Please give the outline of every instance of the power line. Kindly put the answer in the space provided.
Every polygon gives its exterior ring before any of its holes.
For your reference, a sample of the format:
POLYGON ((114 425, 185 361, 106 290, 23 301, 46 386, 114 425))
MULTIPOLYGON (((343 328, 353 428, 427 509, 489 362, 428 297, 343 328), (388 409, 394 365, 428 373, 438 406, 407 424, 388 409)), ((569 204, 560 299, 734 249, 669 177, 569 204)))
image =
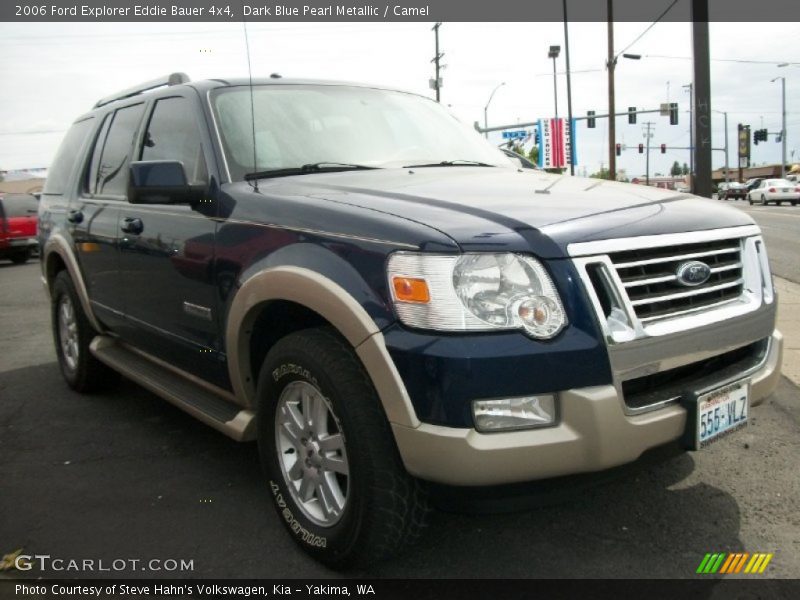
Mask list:
MULTIPOLYGON (((747 64, 753 64, 796 65, 800 65, 800 62, 780 60, 762 60, 723 58, 711 58, 710 61, 721 62, 727 62, 747 64)), ((646 54, 645 58, 656 58, 680 60, 693 60, 692 57, 664 55, 646 54)))
POLYGON ((632 47, 635 44, 646 34, 677 4, 679 0, 673 0, 671 4, 636 38, 627 46, 616 54, 615 60, 622 54, 632 47))

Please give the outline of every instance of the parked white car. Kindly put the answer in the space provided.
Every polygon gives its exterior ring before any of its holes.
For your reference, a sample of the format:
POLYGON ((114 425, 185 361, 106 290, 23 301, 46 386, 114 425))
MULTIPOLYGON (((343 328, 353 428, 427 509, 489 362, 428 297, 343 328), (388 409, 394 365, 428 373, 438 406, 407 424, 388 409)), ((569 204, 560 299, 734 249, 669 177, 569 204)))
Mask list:
POLYGON ((790 202, 793 206, 800 203, 800 187, 793 183, 785 179, 764 179, 758 185, 748 192, 747 198, 750 205, 757 203, 764 205, 771 203, 779 205, 783 202, 790 202))

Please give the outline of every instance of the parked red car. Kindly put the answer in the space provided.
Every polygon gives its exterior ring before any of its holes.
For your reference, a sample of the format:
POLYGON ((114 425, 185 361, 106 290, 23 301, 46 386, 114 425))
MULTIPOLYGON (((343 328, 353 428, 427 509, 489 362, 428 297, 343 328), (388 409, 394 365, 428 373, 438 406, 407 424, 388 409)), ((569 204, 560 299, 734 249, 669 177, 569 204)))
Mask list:
POLYGON ((4 196, 0 194, 0 259, 9 259, 16 264, 22 264, 26 262, 37 248, 38 203, 35 197, 29 194, 10 194, 4 196))

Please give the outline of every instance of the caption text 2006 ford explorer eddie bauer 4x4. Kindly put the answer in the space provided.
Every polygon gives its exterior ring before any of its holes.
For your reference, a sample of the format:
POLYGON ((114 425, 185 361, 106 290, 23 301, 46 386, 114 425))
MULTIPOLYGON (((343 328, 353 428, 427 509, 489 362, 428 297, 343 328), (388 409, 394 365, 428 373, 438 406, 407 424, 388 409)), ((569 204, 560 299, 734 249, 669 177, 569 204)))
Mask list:
POLYGON ((775 328, 776 299, 761 232, 746 214, 711 201, 653 188, 523 170, 431 100, 409 93, 359 85, 282 79, 191 82, 180 73, 103 98, 71 127, 49 173, 39 211, 43 274, 52 302, 53 329, 61 370, 70 387, 83 392, 110 385, 120 372, 238 441, 256 440, 266 474, 265 486, 291 536, 311 555, 333 567, 362 564, 389 555, 417 536, 425 522, 429 482, 451 486, 490 486, 596 471, 634 461, 647 450, 676 442, 695 450, 747 423, 750 408, 770 394, 778 380, 782 338, 775 328))

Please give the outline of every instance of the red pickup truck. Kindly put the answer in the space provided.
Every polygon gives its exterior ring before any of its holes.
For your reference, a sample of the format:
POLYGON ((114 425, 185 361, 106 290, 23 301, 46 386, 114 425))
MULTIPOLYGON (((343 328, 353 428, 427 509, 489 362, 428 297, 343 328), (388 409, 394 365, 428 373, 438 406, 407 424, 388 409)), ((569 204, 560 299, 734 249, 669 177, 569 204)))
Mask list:
POLYGON ((30 258, 33 252, 37 247, 38 203, 35 197, 28 194, 10 194, 4 196, 0 194, 0 259, 9 259, 16 264, 23 264, 30 258))

